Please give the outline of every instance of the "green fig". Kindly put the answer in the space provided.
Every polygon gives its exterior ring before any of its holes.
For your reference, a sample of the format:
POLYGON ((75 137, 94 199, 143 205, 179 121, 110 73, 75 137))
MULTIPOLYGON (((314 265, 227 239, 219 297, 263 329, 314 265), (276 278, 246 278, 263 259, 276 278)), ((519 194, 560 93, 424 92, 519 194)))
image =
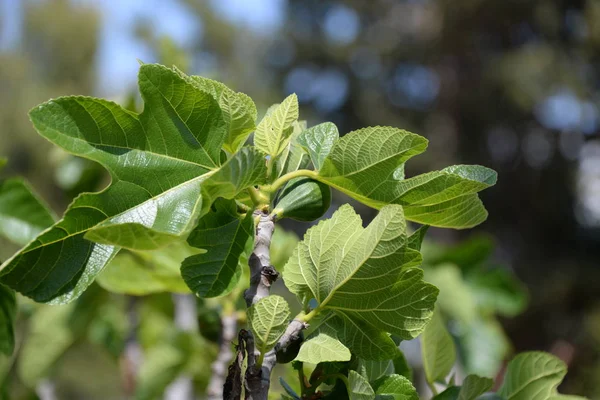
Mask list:
POLYGON ((313 221, 323 216, 328 209, 331 203, 331 190, 329 186, 307 177, 299 177, 289 181, 278 196, 276 202, 273 213, 276 214, 278 219, 285 218, 289 218, 301 221, 313 221))

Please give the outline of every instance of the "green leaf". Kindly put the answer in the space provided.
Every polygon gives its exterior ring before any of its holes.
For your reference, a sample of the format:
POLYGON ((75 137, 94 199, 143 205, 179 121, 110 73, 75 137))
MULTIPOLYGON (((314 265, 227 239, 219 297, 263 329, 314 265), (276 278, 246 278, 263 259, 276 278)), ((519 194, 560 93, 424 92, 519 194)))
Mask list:
POLYGON ((299 240, 298 236, 292 231, 286 231, 280 225, 274 231, 272 238, 270 250, 271 264, 279 271, 283 271, 284 266, 293 253, 295 247, 299 240))
POLYGON ((411 234, 408 238, 408 247, 413 249, 419 251, 421 250, 421 246, 422 244, 429 227, 428 225, 423 225, 411 234))
POLYGON ((432 268, 428 268, 426 274, 427 280, 438 287, 440 291, 438 298, 437 307, 448 316, 465 324, 469 324, 479 315, 478 304, 472 292, 471 286, 463 279, 461 271, 456 265, 445 263, 432 268))
POLYGON ((249 308, 247 312, 250 327, 254 335, 255 344, 260 353, 264 354, 275 346, 280 337, 282 336, 289 322, 290 314, 289 306, 283 297, 276 295, 270 295, 260 300, 249 308))
POLYGON ((198 76, 191 76, 190 79, 202 90, 210 93, 220 106, 227 129, 227 133, 223 146, 229 153, 236 153, 244 143, 247 138, 256 128, 257 110, 255 105, 251 98, 245 94, 240 92, 235 92, 222 83, 209 79, 198 76))
POLYGON ((68 151, 100 163, 112 174, 112 184, 100 193, 79 195, 70 206, 62 220, 45 232, 2 266, 0 281, 23 294, 41 302, 66 303, 77 297, 122 247, 144 250, 154 249, 179 240, 192 230, 198 219, 218 194, 227 197, 242 189, 241 185, 252 185, 257 171, 245 169, 250 165, 258 165, 259 153, 251 149, 237 154, 220 169, 221 146, 227 133, 221 110, 211 95, 197 88, 177 72, 158 65, 142 65, 139 75, 140 90, 145 103, 144 111, 138 115, 108 101, 84 97, 65 97, 50 101, 33 109, 30 115, 39 134, 68 151), (233 177, 233 184, 227 183, 233 177))
POLYGON ((469 325, 464 328, 465 333, 461 338, 462 358, 467 373, 477 373, 484 376, 496 376, 511 348, 511 344, 505 333, 503 328, 499 322, 493 317, 483 318, 475 318, 469 325))
POLYGON ((212 297, 219 296, 229 293, 239 281, 242 272, 238 262, 247 242, 254 234, 254 225, 252 213, 248 212, 244 219, 237 215, 235 201, 219 201, 215 203, 216 210, 204 216, 188 238, 188 243, 195 247, 208 250, 203 254, 198 254, 185 259, 181 267, 181 273, 185 281, 192 291, 201 297, 212 297))
POLYGON ((326 362, 349 361, 351 358, 351 354, 348 348, 341 343, 338 339, 325 333, 321 332, 315 336, 310 338, 303 343, 295 360, 315 364, 322 362, 326 362))
POLYGON ((455 166, 404 180, 404 162, 413 156, 423 152, 427 146, 427 139, 399 129, 387 127, 371 127, 351 132, 337 141, 323 162, 318 178, 324 182, 371 207, 380 208, 387 204, 399 204, 405 207, 405 214, 407 219, 424 224, 443 227, 464 228, 475 226, 486 219, 487 213, 476 193, 494 184, 496 180, 496 172, 480 166, 455 166))
POLYGON ((18 177, 0 182, 0 234, 18 245, 23 246, 32 240, 40 232, 53 224, 55 219, 54 215, 47 205, 38 197, 28 183, 18 177))
POLYGON ((375 393, 373 389, 369 384, 367 380, 355 371, 351 370, 350 369, 348 377, 348 384, 347 386, 349 398, 351 400, 375 400, 375 393))
MULTIPOLYGON (((351 327, 354 333, 369 330, 365 337, 373 337, 374 332, 391 332, 405 339, 411 339, 421 333, 431 316, 438 289, 424 282, 422 269, 413 268, 421 263, 420 253, 407 247, 406 225, 401 206, 393 205, 384 207, 368 227, 364 229, 360 218, 349 205, 344 205, 329 219, 308 230, 303 240, 298 245, 292 257, 285 267, 283 275, 287 287, 305 303, 312 299, 316 300, 319 312, 332 311, 339 319, 332 319, 338 327, 351 327)), ((339 338, 354 351, 353 345, 339 338)), ((349 339, 355 336, 340 332, 349 339)), ((366 354, 367 359, 379 354, 366 354)))
POLYGON ((507 400, 540 400, 561 399, 557 389, 567 372, 567 367, 561 360, 551 354, 540 352, 526 352, 518 355, 509 363, 505 374, 503 383, 498 393, 502 397, 507 400))
POLYGON ((280 104, 274 108, 261 120, 256 129, 254 136, 254 143, 257 148, 272 157, 277 157, 284 150, 293 131, 292 123, 297 120, 299 115, 299 108, 297 96, 295 94, 291 94, 280 104))
POLYGON ((498 313, 504 316, 512 317, 522 313, 527 304, 528 298, 527 292, 524 286, 510 271, 498 267, 488 270, 473 272, 468 275, 467 281, 471 287, 474 297, 479 307, 489 312, 498 313))
POLYGON ((361 373, 369 382, 373 382, 380 378, 384 376, 390 375, 394 373, 394 365, 392 360, 388 360, 376 361, 369 360, 359 359, 359 364, 358 369, 361 373))
POLYGON ((454 343, 452 338, 446 329, 444 322, 439 312, 436 309, 430 322, 425 329, 421 337, 421 345, 424 368, 428 383, 440 382, 444 382, 445 377, 449 374, 456 360, 456 352, 454 343))
POLYGON ((375 391, 377 400, 420 400, 416 390, 410 381, 404 376, 393 374, 382 378, 373 384, 375 391))
POLYGON ((98 284, 106 290, 117 293, 140 296, 164 292, 189 293, 189 289, 183 280, 180 273, 180 267, 183 260, 200 251, 190 247, 184 242, 179 242, 160 249, 148 251, 128 251, 119 253, 107 266, 97 278, 98 284))
POLYGON ((329 154, 334 144, 339 139, 339 133, 336 125, 330 122, 326 122, 312 127, 302 132, 298 138, 298 143, 308 151, 315 170, 319 170, 323 164, 324 160, 329 154))
MULTIPOLYGON (((15 341, 15 337, 13 325, 15 320, 17 309, 15 294, 12 290, 0 284, 0 359, 2 354, 9 356, 11 355, 14 349, 15 341)), ((0 374, 0 383, 3 378, 0 374)))
POLYGON ((493 384, 493 380, 489 378, 482 377, 475 375, 468 375, 462 383, 460 391, 458 395, 458 400, 476 400, 478 396, 488 391, 492 388, 493 384))
POLYGON ((43 306, 37 309, 31 318, 31 323, 29 332, 19 352, 18 372, 21 379, 29 388, 34 388, 40 380, 50 375, 56 362, 73 343, 76 338, 69 324, 75 304, 73 303, 66 306, 60 307, 43 306))
POLYGON ((290 172, 300 169, 305 169, 309 167, 310 163, 310 158, 306 151, 302 147, 298 141, 299 136, 306 128, 306 121, 295 121, 292 125, 293 130, 289 140, 283 151, 276 160, 276 171, 278 177, 290 172))

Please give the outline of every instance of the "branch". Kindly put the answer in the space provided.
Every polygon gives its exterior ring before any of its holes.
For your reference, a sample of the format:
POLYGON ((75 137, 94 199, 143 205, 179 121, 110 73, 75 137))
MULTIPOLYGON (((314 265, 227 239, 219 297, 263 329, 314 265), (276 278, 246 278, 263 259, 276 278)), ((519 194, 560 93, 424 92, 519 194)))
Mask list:
POLYGON ((244 292, 244 296, 247 306, 250 307, 261 299, 269 295, 272 283, 275 282, 279 275, 276 270, 270 263, 270 246, 274 228, 273 218, 265 213, 258 211, 257 213, 259 220, 256 229, 255 242, 253 251, 249 258, 249 264, 251 276, 250 279, 250 287, 244 292))
POLYGON ((211 366, 212 374, 207 390, 208 400, 219 400, 223 399, 224 386, 226 381, 226 377, 228 373, 228 365, 233 356, 231 345, 236 335, 237 321, 237 317, 234 312, 223 316, 221 320, 221 332, 219 353, 216 359, 211 366))

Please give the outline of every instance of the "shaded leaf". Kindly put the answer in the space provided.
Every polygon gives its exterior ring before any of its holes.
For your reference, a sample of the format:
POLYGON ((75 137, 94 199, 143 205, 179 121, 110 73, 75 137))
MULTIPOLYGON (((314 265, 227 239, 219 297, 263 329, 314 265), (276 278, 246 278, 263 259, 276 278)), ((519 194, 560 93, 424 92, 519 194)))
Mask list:
POLYGON ((276 171, 278 176, 301 169, 305 169, 309 167, 310 163, 310 158, 306 151, 302 147, 298 141, 299 136, 306 128, 306 121, 295 121, 292 125, 292 133, 284 149, 276 160, 276 171))
POLYGON ((0 182, 0 234, 18 245, 23 246, 32 240, 39 233, 54 223, 55 217, 47 205, 40 199, 27 182, 19 178, 13 178, 0 182))
POLYGON ((436 309, 430 322, 425 329, 421 337, 421 345, 424 368, 427 379, 429 383, 440 382, 444 382, 445 377, 449 374, 456 360, 456 350, 452 338, 446 329, 444 322, 439 312, 436 309))
POLYGON ((475 400, 482 394, 488 391, 492 388, 493 384, 493 380, 489 378, 482 377, 475 375, 468 375, 462 383, 460 391, 458 395, 458 400, 475 400))
POLYGON ((112 292, 139 296, 163 292, 189 293, 189 289, 181 277, 180 268, 183 260, 200 251, 190 247, 184 242, 179 242, 160 249, 148 251, 127 251, 119 253, 107 266, 97 278, 98 284, 105 289, 112 292))
POLYGON ((421 250, 421 246, 422 244, 429 227, 428 225, 423 225, 411 234, 408 238, 408 247, 413 249, 419 251, 421 250))
POLYGON ((289 322, 290 314, 289 306, 283 297, 276 295, 270 295, 258 301, 247 310, 249 324, 254 335, 255 344, 258 350, 263 354, 272 349, 283 334, 289 322))
POLYGON ((348 377, 348 386, 347 386, 349 398, 351 400, 375 400, 375 393, 373 389, 369 384, 367 380, 358 373, 350 369, 348 377))
POLYGON ((216 210, 204 216, 188 238, 188 243, 193 246, 207 250, 205 253, 194 255, 185 259, 181 267, 181 273, 185 281, 192 291, 201 297, 212 297, 219 296, 229 293, 239 281, 242 272, 239 263, 240 257, 249 238, 253 237, 254 225, 252 213, 248 212, 244 219, 238 216, 235 210, 235 202, 223 202, 216 202, 216 210))

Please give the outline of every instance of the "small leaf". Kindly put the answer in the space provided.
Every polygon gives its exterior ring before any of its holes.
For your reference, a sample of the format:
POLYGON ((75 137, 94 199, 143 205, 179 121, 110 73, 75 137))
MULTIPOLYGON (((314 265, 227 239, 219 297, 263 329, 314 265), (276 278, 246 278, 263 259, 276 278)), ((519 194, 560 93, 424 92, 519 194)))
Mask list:
POLYGON ((292 124, 293 131, 287 145, 276 160, 276 171, 278 177, 290 172, 296 171, 296 170, 309 168, 310 163, 310 158, 306 151, 302 147, 298 141, 299 134, 306 129, 306 121, 297 121, 292 124))
POLYGON ((404 376, 395 374, 383 377, 373 384, 375 391, 377 400, 420 400, 416 390, 410 381, 404 376))
POLYGON ((320 333, 315 336, 310 338, 302 344, 296 360, 313 364, 324 362, 350 361, 351 354, 348 348, 341 343, 338 339, 325 333, 320 333))
POLYGON ((321 167, 325 159, 329 154, 334 144, 339 139, 339 133, 336 125, 330 122, 326 122, 312 127, 302 132, 298 138, 298 143, 308 151, 315 170, 319 170, 321 167))
POLYGON ((540 352, 526 352, 518 355, 509 363, 505 374, 503 383, 498 393, 502 397, 509 400, 539 400, 562 399, 566 397, 557 393, 557 387, 562 381, 567 372, 567 367, 561 360, 551 354, 540 352))
POLYGON ((369 384, 366 379, 356 372, 350 369, 348 377, 348 394, 350 400, 375 400, 375 393, 373 389, 369 384))
POLYGON ((185 259, 181 267, 181 273, 185 281, 192 291, 201 297, 214 297, 224 295, 230 292, 238 282, 241 275, 241 269, 239 265, 239 260, 249 238, 253 237, 254 225, 252 213, 248 212, 245 218, 240 218, 235 211, 235 201, 223 202, 216 202, 216 211, 208 214, 201 219, 198 225, 188 238, 188 243, 196 248, 207 249, 206 253, 194 255, 185 259))
POLYGON ((445 377, 449 374, 456 360, 456 352, 454 343, 451 336, 447 331, 443 320, 437 308, 430 322, 425 329, 421 337, 421 343, 423 362, 426 376, 429 383, 440 382, 444 382, 445 377))
POLYGON ((43 230, 50 226, 54 223, 55 217, 48 207, 25 181, 19 178, 14 178, 0 182, 0 235, 21 246, 25 245, 33 239, 43 230))
POLYGON ((394 365, 392 360, 388 360, 376 361, 369 360, 359 359, 359 365, 358 369, 361 373, 369 382, 373 382, 380 378, 384 376, 390 375, 394 373, 394 365))
POLYGON ((299 112, 298 100, 296 94, 290 94, 284 101, 269 112, 257 126, 254 136, 254 143, 257 148, 272 157, 277 157, 284 149, 293 131, 292 123, 298 119, 299 112))
MULTIPOLYGON (((15 337, 13 325, 15 320, 17 309, 15 294, 12 290, 0 284, 0 353, 9 356, 11 355, 14 349, 15 341, 15 337)), ((2 380, 2 376, 0 376, 0 381, 2 380)))
POLYGON ((458 400, 475 400, 482 394, 488 391, 492 388, 493 384, 493 380, 489 378, 482 377, 475 375, 468 375, 462 383, 460 391, 458 395, 458 400))
POLYGON ((289 322, 290 314, 289 306, 283 297, 276 295, 270 295, 260 300, 249 308, 247 312, 250 326, 253 333, 256 347, 263 354, 272 349, 283 334, 289 322))
POLYGON ((240 92, 235 92, 222 83, 206 78, 198 76, 190 76, 191 81, 195 83, 200 89, 211 94, 215 100, 219 103, 227 129, 227 133, 223 146, 229 153, 236 153, 244 143, 247 138, 256 128, 255 123, 257 116, 256 106, 250 97, 240 92))

